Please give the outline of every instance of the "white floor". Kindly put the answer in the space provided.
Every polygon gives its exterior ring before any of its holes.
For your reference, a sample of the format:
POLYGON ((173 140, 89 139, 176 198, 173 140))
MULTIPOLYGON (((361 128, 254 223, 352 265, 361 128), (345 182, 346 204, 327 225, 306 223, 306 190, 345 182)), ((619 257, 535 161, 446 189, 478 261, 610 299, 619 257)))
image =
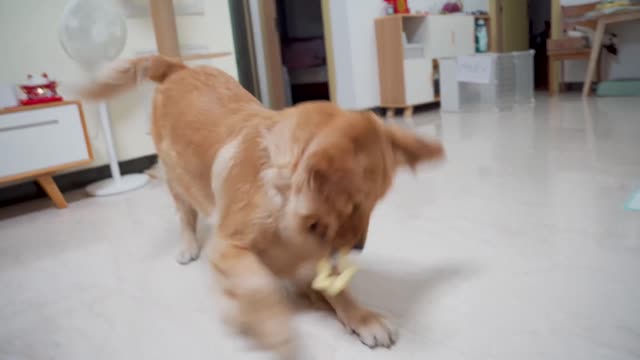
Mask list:
MULTIPOLYGON (((398 177, 395 187, 375 212, 365 252, 360 257, 363 269, 354 281, 356 294, 366 303, 388 315, 400 328, 400 340, 392 350, 369 350, 323 313, 306 312, 296 318, 297 335, 304 359, 437 359, 441 360, 640 359, 640 212, 624 211, 624 202, 640 184, 640 99, 597 99, 584 104, 578 97, 564 96, 560 102, 540 98, 534 111, 461 115, 432 112, 416 116, 417 131, 441 136, 446 145, 449 161, 437 167, 426 167, 416 178, 405 172, 398 177)), ((204 260, 185 267, 173 261, 178 247, 178 225, 168 193, 158 182, 136 192, 109 198, 77 198, 68 210, 55 210, 44 200, 0 210, 0 360, 79 359, 263 359, 221 325, 211 275, 204 260)))

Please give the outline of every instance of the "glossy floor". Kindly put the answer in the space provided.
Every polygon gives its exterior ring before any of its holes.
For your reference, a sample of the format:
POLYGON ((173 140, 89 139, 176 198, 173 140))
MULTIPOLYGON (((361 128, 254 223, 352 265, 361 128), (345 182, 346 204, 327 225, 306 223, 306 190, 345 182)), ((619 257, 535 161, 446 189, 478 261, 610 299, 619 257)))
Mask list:
MULTIPOLYGON (((392 350, 369 350, 344 331, 336 321, 323 313, 305 312, 296 317, 295 326, 304 359, 478 359, 495 360, 640 359, 640 212, 625 211, 624 202, 640 184, 640 101, 636 99, 595 99, 585 103, 578 97, 566 96, 552 102, 541 96, 535 108, 508 113, 441 114, 436 111, 417 114, 414 125, 419 132, 442 137, 448 152, 447 163, 421 169, 415 177, 408 172, 400 174, 392 191, 375 212, 365 252, 359 258, 363 268, 354 281, 355 293, 366 303, 385 314, 399 327, 400 340, 392 350)), ((221 325, 213 280, 204 260, 183 267, 175 263, 179 230, 171 201, 162 184, 154 183, 137 192, 106 198, 79 198, 66 211, 53 210, 45 200, 0 210, 0 358, 9 360, 74 359, 263 359, 265 355, 247 350, 245 344, 221 325)))

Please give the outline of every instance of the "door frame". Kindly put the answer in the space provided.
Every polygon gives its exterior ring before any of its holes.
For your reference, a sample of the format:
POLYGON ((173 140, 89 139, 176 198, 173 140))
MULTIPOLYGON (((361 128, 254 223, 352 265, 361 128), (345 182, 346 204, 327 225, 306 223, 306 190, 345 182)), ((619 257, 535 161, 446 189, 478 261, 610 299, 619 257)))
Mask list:
POLYGON ((335 77, 336 70, 335 65, 335 61, 333 49, 333 35, 331 17, 331 0, 321 0, 324 38, 326 62, 327 68, 330 99, 333 102, 337 102, 336 84, 335 77))
MULTIPOLYGON (((510 3, 514 0, 490 0, 489 5, 489 12, 492 23, 490 31, 491 52, 505 52, 509 48, 515 48, 514 50, 523 50, 528 49, 528 45, 530 35, 528 26, 529 20, 527 4, 525 4, 525 10, 527 10, 526 22, 527 26, 526 47, 519 49, 510 42, 504 39, 504 31, 505 21, 503 5, 506 2, 510 3)), ((510 21, 513 18, 509 18, 510 21)), ((526 0, 519 0, 524 1, 526 0)))
MULTIPOLYGON (((258 6, 262 45, 265 65, 267 85, 269 102, 268 107, 277 110, 286 107, 284 80, 283 62, 278 28, 277 7, 276 0, 258 0, 258 6)), ((256 52, 256 56, 263 55, 256 52)))
POLYGON ((502 25, 503 27, 502 18, 502 8, 501 4, 502 0, 490 0, 489 7, 489 15, 491 20, 490 35, 491 52, 495 52, 498 53, 502 52, 503 47, 502 38, 502 25))
MULTIPOLYGON (((256 61, 259 82, 266 82, 266 86, 259 86, 267 92, 266 96, 262 96, 264 104, 273 109, 283 109, 286 105, 286 91, 284 81, 285 77, 282 56, 282 47, 278 31, 277 0, 247 0, 251 3, 251 14, 253 26, 258 26, 260 33, 253 32, 254 36, 254 56, 264 59, 263 65, 256 61)), ((335 62, 333 47, 333 37, 331 23, 331 0, 321 0, 321 6, 328 78, 328 83, 331 101, 336 101, 335 62)))
MULTIPOLYGON (((551 0, 551 30, 550 39, 557 39, 561 38, 563 33, 562 24, 562 17, 561 0, 551 0)), ((561 69, 562 65, 562 61, 554 61, 552 66, 548 70, 550 79, 559 79, 562 75, 561 69)), ((548 85, 550 94, 557 94, 559 91, 559 81, 554 81, 548 85)))

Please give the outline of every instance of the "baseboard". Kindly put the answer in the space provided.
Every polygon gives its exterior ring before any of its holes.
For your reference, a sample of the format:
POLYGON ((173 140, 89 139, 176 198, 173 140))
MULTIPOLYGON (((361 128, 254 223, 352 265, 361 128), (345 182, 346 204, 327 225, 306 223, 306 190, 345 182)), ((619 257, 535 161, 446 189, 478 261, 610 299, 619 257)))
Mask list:
MULTIPOLYGON (((110 169, 108 165, 104 165, 96 167, 54 176, 55 181, 62 192, 83 188, 90 183, 111 177, 110 169)), ((40 198, 46 197, 45 192, 33 181, 27 181, 0 189, 0 207, 12 205, 22 202, 40 198)), ((142 172, 149 168, 157 162, 157 155, 150 155, 120 162, 121 174, 137 173, 142 172)))

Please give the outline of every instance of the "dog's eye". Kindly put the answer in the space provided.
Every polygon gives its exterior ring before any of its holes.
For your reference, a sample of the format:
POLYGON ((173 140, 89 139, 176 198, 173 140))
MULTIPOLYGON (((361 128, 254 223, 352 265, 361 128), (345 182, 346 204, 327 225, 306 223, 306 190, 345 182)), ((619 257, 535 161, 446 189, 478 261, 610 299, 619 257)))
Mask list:
POLYGON ((312 222, 308 225, 308 232, 312 234, 317 236, 321 238, 325 238, 327 234, 328 230, 328 227, 324 224, 317 220, 312 222))

